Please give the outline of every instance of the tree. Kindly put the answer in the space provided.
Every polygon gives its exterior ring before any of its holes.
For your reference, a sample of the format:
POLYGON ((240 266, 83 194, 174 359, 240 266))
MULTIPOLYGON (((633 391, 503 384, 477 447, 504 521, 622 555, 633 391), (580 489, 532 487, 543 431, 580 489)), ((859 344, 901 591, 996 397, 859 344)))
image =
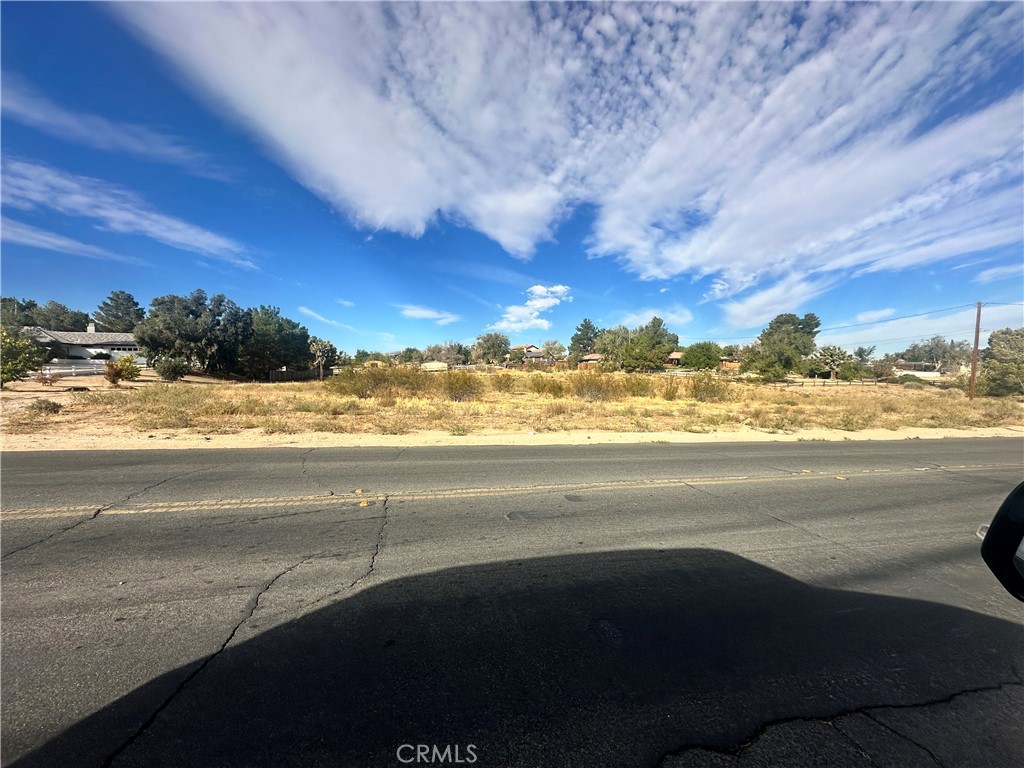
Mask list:
POLYGON ((9 382, 23 379, 26 375, 40 366, 43 361, 42 351, 33 340, 21 337, 9 331, 7 327, 0 326, 0 389, 9 382))
POLYGON ((449 341, 442 344, 436 344, 428 346, 423 352, 423 362, 435 361, 447 363, 450 366, 464 365, 468 363, 470 359, 471 351, 467 346, 459 342, 449 341))
POLYGON ((934 336, 929 339, 914 343, 902 352, 897 354, 897 358, 909 362, 927 363, 932 365, 937 369, 944 367, 958 367, 965 364, 972 358, 972 345, 965 341, 946 340, 941 336, 934 336))
POLYGON ((841 368, 853 361, 853 357, 839 346, 823 346, 814 356, 811 361, 810 372, 817 375, 828 371, 830 379, 834 379, 841 368))
POLYGON ((473 350, 474 356, 483 362, 493 364, 503 362, 509 353, 510 347, 509 337, 501 333, 493 332, 479 336, 473 350))
POLYGON ((89 320, 87 313, 70 309, 63 304, 51 300, 41 307, 37 307, 30 314, 31 324, 48 330, 65 331, 86 331, 89 320))
POLYGON ((93 316, 97 329, 104 332, 131 333, 134 329, 145 317, 145 311, 130 293, 122 290, 117 290, 112 292, 108 298, 101 302, 93 316))
POLYGON ((570 363, 577 364, 582 357, 595 352, 597 339, 603 333, 588 318, 584 318, 582 322, 576 327, 576 331, 571 338, 568 350, 570 363))
POLYGON ((325 365, 329 366, 333 364, 337 356, 337 349, 331 342, 315 337, 310 337, 309 344, 309 349, 313 359, 314 364, 318 367, 320 380, 323 381, 323 370, 325 365))
POLYGON ((678 345, 678 336, 668 331, 662 319, 655 316, 647 324, 632 331, 628 342, 622 351, 622 368, 627 371, 648 370, 659 370, 663 368, 669 355, 678 345))
POLYGON ((1024 395, 1024 328, 1013 329, 1005 328, 994 332, 990 335, 988 347, 984 352, 980 375, 980 389, 984 394, 992 396, 1024 395))
POLYGON ((775 317, 758 337, 757 343, 747 348, 743 363, 743 370, 754 370, 765 376, 777 377, 781 374, 801 370, 804 358, 812 354, 815 348, 815 340, 821 320, 814 313, 807 313, 802 318, 792 313, 785 313, 775 317))
POLYGON ((627 346, 631 342, 632 332, 626 327, 621 325, 601 331, 595 342, 594 351, 602 356, 602 367, 608 370, 618 370, 622 369, 627 346))
POLYGON ((549 340, 542 343, 542 351, 546 358, 551 361, 561 357, 565 354, 566 348, 558 340, 549 340))
POLYGON ((420 363, 423 359, 423 354, 419 349, 412 347, 406 347, 399 355, 399 361, 403 363, 420 363))
POLYGON ((248 310, 252 320, 252 334, 239 351, 239 361, 245 373, 254 378, 261 378, 271 371, 284 367, 301 368, 307 365, 311 359, 309 335, 307 329, 291 319, 282 316, 279 308, 262 305, 257 309, 248 310))
POLYGON ((716 343, 708 341, 694 344, 685 349, 680 362, 682 367, 690 369, 702 369, 713 370, 719 367, 723 353, 722 348, 716 343))
POLYGON ((35 325, 34 318, 34 313, 38 308, 38 304, 32 300, 20 300, 13 297, 1 297, 0 302, 0 324, 10 329, 14 329, 15 333, 23 327, 35 325))
POLYGON ((867 365, 870 361, 873 354, 877 346, 864 347, 859 345, 854 351, 853 355, 856 360, 863 365, 867 365))

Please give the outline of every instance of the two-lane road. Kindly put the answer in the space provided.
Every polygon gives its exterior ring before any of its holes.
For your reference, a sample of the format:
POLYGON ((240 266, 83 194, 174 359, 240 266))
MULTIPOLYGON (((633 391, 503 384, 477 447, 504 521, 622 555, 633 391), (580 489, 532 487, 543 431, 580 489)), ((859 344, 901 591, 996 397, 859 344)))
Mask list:
POLYGON ((1021 609, 986 572, 974 533, 1024 473, 1020 440, 540 447, 12 453, 3 455, 2 763, 23 766, 378 766, 468 761, 482 766, 741 765, 1020 765, 1024 760, 1021 609))

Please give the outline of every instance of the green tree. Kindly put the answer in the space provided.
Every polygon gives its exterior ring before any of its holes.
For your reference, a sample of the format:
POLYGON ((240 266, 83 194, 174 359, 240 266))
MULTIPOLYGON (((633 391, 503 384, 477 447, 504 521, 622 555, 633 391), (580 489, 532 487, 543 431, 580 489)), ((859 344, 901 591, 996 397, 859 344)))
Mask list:
POLYGON ((1005 328, 994 332, 990 335, 988 346, 983 353, 979 380, 980 384, 979 389, 983 394, 994 396, 1024 395, 1024 328, 1005 328))
POLYGON ((423 354, 419 349, 412 347, 406 347, 399 355, 399 361, 403 363, 418 363, 423 361, 423 354))
POLYGON ((941 336, 934 336, 929 339, 914 343, 901 353, 897 353, 897 358, 909 362, 927 363, 932 365, 937 369, 944 367, 958 367, 970 361, 972 354, 972 345, 965 341, 947 340, 941 336))
POLYGON ((648 370, 659 370, 663 368, 669 355, 678 345, 678 336, 668 330, 661 318, 653 317, 646 325, 639 327, 630 333, 630 337, 622 352, 622 368, 627 371, 648 370))
POLYGON ((145 311, 130 293, 122 290, 116 290, 111 293, 107 299, 101 302, 93 316, 98 331, 117 333, 131 333, 134 329, 145 317, 145 311))
POLYGON ((700 369, 713 370, 719 367, 724 350, 716 343, 707 341, 694 344, 685 349, 680 362, 682 367, 690 369, 700 369))
POLYGON ((627 350, 632 338, 632 333, 627 327, 620 325, 601 331, 595 341, 594 351, 602 356, 602 367, 611 371, 619 370, 623 368, 627 350))
POLYGON ((38 304, 32 300, 20 300, 13 297, 1 297, 0 302, 0 324, 15 331, 15 335, 22 327, 35 325, 34 318, 34 313, 38 308, 38 304))
POLYGON ((333 365, 338 353, 336 348, 331 342, 315 337, 310 337, 309 344, 309 349, 312 356, 313 362, 317 367, 319 371, 319 377, 322 382, 323 379, 323 370, 325 366, 333 365))
POLYGON ((197 290, 186 296, 170 295, 155 298, 151 303, 148 315, 134 330, 135 337, 151 365, 164 358, 184 360, 190 369, 212 373, 236 373, 240 371, 239 353, 241 348, 252 337, 252 316, 221 294, 209 299, 204 291, 197 290))
POLYGON ((476 358, 486 363, 494 364, 503 362, 509 353, 510 347, 509 337, 501 333, 494 332, 484 334, 478 337, 473 349, 473 353, 476 358))
POLYGON ((423 350, 423 362, 435 361, 446 363, 450 366, 465 365, 470 362, 471 350, 466 345, 455 341, 448 341, 442 344, 431 345, 423 350))
POLYGON ((810 361, 809 372, 816 376, 827 372, 830 379, 835 379, 839 371, 845 366, 852 362, 854 358, 845 350, 837 346, 822 346, 810 361))
POLYGON ((603 333, 588 318, 584 318, 582 322, 577 326, 575 332, 571 338, 568 350, 569 359, 572 364, 577 364, 581 358, 595 352, 597 339, 603 333))
POLYGON ((873 354, 875 352, 876 346, 865 347, 860 346, 855 349, 853 355, 856 360, 863 365, 867 365, 870 361, 873 354))
POLYGON ((801 318, 791 312, 777 315, 760 334, 756 343, 747 348, 743 361, 743 370, 753 370, 765 376, 774 377, 803 369, 803 359, 814 352, 816 335, 820 326, 820 319, 814 313, 807 313, 801 318))
POLYGON ((51 300, 41 307, 37 307, 29 313, 30 325, 38 326, 47 330, 64 331, 86 331, 89 320, 87 313, 70 309, 64 304, 51 300))
POLYGON ((262 305, 249 311, 252 318, 252 334, 239 351, 239 361, 245 373, 254 378, 261 378, 273 371, 284 367, 296 369, 306 367, 311 359, 308 330, 298 323, 281 315, 280 308, 262 305))
POLYGON ((10 382, 23 379, 29 373, 37 369, 43 362, 42 350, 33 340, 22 337, 10 331, 4 326, 0 326, 0 388, 10 382))
POLYGON ((552 361, 563 356, 566 351, 566 347, 556 340, 549 340, 542 343, 542 349, 543 353, 547 359, 552 361))

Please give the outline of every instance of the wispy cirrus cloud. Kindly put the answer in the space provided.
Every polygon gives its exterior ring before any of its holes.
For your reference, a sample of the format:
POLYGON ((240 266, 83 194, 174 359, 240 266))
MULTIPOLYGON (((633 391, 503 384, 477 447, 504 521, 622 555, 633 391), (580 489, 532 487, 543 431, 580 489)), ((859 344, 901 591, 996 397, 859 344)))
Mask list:
POLYGON ((38 248, 55 252, 102 260, 116 261, 128 263, 142 263, 138 259, 113 252, 97 246, 84 243, 65 236, 35 227, 2 216, 0 220, 0 241, 38 248))
POLYGON ((1018 263, 999 267, 995 267, 984 270, 980 272, 973 278, 972 282, 979 283, 987 283, 1014 277, 1019 278, 1024 275, 1024 263, 1018 263))
POLYGON ((856 319, 858 323, 870 323, 888 318, 895 314, 895 308, 884 308, 882 309, 866 311, 856 314, 856 319))
POLYGON ((664 320, 667 325, 678 326, 690 323, 694 319, 691 310, 678 305, 666 308, 646 308, 626 313, 622 318, 621 323, 629 327, 641 326, 647 324, 652 318, 656 316, 664 320))
POLYGON ((179 166, 194 175, 222 180, 228 177, 209 156, 191 147, 181 138, 140 125, 110 120, 101 116, 65 109, 42 95, 22 78, 5 73, 1 106, 4 116, 64 140, 107 151, 124 153, 152 161, 179 166))
POLYGON ((402 304, 396 304, 395 307, 400 309, 402 316, 411 319, 420 319, 429 320, 440 326, 448 325, 457 322, 462 318, 459 315, 449 312, 421 306, 402 304))
POLYGON ((297 311, 301 314, 322 323, 338 328, 361 334, 364 332, 354 327, 329 318, 305 306, 298 306, 297 311))
POLYGON ((340 298, 336 299, 336 303, 344 307, 348 308, 352 308, 356 306, 356 303, 347 299, 340 298))
POLYGON ((139 35, 170 58, 214 107, 245 125, 300 182, 366 227, 419 235, 441 216, 480 231, 518 258, 528 258, 571 210, 587 204, 595 211, 589 254, 614 258, 642 280, 683 275, 708 281, 705 299, 721 303, 729 322, 751 324, 767 300, 793 286, 804 299, 829 289, 841 277, 907 269, 1021 241, 1024 209, 1020 75, 1003 66, 1024 51, 1024 8, 1019 4, 599 4, 224 4, 194 5, 137 3, 113 8, 139 35))
POLYGON ((542 313, 549 312, 564 302, 571 302, 570 287, 563 285, 544 286, 535 285, 526 290, 527 301, 523 304, 506 306, 501 319, 487 328, 494 330, 513 332, 518 332, 530 329, 548 329, 551 324, 548 319, 541 317, 542 313))
POLYGON ((140 195, 123 187, 94 178, 72 174, 46 166, 18 159, 9 160, 5 158, 2 162, 3 177, 2 198, 3 205, 22 210, 48 209, 65 215, 90 219, 101 229, 124 234, 141 235, 175 248, 213 258, 247 269, 255 269, 256 265, 246 256, 244 246, 234 240, 180 219, 152 210, 140 195))

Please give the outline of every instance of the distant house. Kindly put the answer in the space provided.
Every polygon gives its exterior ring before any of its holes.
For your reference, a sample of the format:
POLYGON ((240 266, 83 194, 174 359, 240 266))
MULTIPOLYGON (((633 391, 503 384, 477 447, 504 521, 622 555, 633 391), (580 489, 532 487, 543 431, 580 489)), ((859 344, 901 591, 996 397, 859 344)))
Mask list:
POLYGON ((114 333, 96 332, 94 323, 89 323, 87 332, 53 331, 37 327, 24 328, 23 332, 40 343, 54 349, 56 358, 71 359, 93 359, 97 355, 107 354, 113 359, 128 355, 140 356, 141 352, 133 333, 114 333))
POLYGON ((528 355, 534 352, 541 352, 540 348, 535 345, 531 344, 527 344, 525 345, 518 345, 510 348, 510 352, 521 350, 528 355))
POLYGON ((428 361, 430 362, 425 362, 420 365, 420 369, 429 372, 440 372, 449 370, 449 363, 438 361, 428 361))
POLYGON ((739 359, 732 357, 720 357, 719 370, 722 371, 739 371, 741 367, 741 362, 739 359))
POLYGON ((681 365, 681 361, 683 356, 682 352, 677 351, 669 354, 666 365, 675 366, 677 367, 681 365))
POLYGON ((589 354, 580 358, 579 366, 580 368, 599 367, 603 359, 603 355, 599 354, 589 354))

